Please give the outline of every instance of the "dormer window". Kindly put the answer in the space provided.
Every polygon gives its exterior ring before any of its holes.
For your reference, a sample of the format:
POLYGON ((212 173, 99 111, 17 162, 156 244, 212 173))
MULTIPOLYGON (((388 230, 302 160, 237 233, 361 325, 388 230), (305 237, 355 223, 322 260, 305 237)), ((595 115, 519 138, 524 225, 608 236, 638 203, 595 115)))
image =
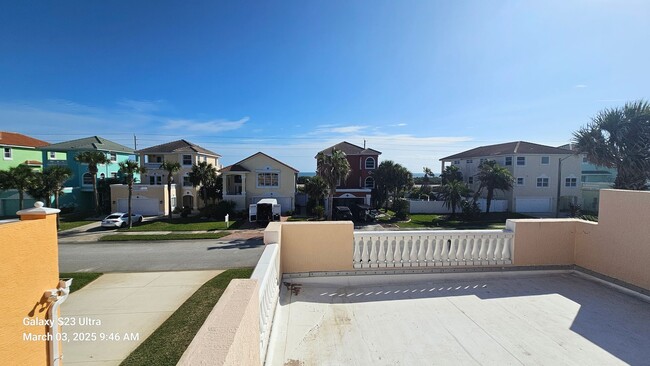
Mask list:
POLYGON ((376 165, 375 163, 375 159, 372 157, 367 157, 365 161, 365 169, 369 170, 371 169, 375 169, 376 165))

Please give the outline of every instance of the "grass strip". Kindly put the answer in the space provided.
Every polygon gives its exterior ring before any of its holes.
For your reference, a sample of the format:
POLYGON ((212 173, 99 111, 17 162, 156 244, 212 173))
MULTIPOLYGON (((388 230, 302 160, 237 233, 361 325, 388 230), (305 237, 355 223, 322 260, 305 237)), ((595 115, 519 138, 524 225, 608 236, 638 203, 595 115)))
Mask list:
POLYGON ((227 228, 224 221, 210 221, 200 220, 193 218, 177 218, 170 222, 165 220, 147 221, 141 223, 133 226, 131 229, 120 229, 119 231, 141 232, 152 231, 211 231, 231 229, 235 229, 239 227, 241 223, 240 221, 231 221, 227 228))
POLYGON ((82 288, 102 275, 104 273, 90 272, 70 272, 68 273, 60 273, 58 278, 72 278, 73 280, 70 290, 70 294, 82 288))
POLYGON ((67 222, 62 220, 59 227, 59 231, 67 230, 82 226, 93 223, 92 221, 71 221, 67 222))
POLYGON ((250 278, 253 268, 228 269, 204 284, 187 300, 149 337, 120 364, 124 366, 135 366, 145 365, 152 366, 175 365, 189 345, 211 311, 232 279, 239 278, 250 278))
POLYGON ((217 239, 232 234, 228 232, 218 232, 214 233, 197 233, 181 234, 177 233, 165 234, 139 234, 135 235, 121 234, 116 234, 103 236, 97 241, 146 241, 169 240, 185 240, 208 239, 217 239))

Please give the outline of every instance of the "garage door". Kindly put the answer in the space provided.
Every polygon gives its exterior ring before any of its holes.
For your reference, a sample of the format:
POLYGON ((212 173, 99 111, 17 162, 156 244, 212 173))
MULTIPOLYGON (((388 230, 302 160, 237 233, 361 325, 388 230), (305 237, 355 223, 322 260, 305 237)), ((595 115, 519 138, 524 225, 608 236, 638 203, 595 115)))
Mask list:
MULTIPOLYGON (((137 214, 146 215, 156 215, 163 214, 159 210, 159 203, 157 199, 132 199, 132 212, 137 214)), ((118 202, 117 208, 119 212, 128 212, 128 199, 119 199, 118 202)))
POLYGON ((286 213, 288 211, 292 210, 292 198, 290 197, 260 197, 258 196, 253 198, 253 202, 251 203, 256 203, 260 200, 264 198, 269 198, 276 199, 279 205, 280 204, 281 205, 281 209, 282 213, 286 213))
POLYGON ((547 197, 543 198, 516 198, 516 212, 525 213, 544 213, 552 211, 551 204, 551 197, 547 197))

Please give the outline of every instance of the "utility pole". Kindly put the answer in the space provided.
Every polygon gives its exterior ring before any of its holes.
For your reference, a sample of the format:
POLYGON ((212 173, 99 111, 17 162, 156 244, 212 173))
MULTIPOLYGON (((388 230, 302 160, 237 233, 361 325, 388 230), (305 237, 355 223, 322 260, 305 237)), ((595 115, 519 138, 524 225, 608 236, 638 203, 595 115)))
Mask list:
POLYGON ((137 138, 135 134, 133 135, 134 141, 134 150, 137 150, 137 138))

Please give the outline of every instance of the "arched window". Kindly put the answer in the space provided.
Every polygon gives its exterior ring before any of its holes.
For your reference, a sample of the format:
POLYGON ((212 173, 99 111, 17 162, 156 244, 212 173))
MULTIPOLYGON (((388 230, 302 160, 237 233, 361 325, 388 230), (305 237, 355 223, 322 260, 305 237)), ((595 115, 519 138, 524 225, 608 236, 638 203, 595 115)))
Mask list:
POLYGON ((375 159, 372 157, 368 157, 365 161, 365 168, 368 169, 375 169, 375 159))
POLYGON ((84 186, 85 185, 92 185, 92 175, 88 172, 84 174, 82 178, 84 186))
POLYGON ((100 174, 100 179, 105 179, 105 174, 103 173, 100 174))
POLYGON ((365 180, 365 188, 372 189, 375 187, 375 183, 374 178, 370 177, 367 177, 365 180))

